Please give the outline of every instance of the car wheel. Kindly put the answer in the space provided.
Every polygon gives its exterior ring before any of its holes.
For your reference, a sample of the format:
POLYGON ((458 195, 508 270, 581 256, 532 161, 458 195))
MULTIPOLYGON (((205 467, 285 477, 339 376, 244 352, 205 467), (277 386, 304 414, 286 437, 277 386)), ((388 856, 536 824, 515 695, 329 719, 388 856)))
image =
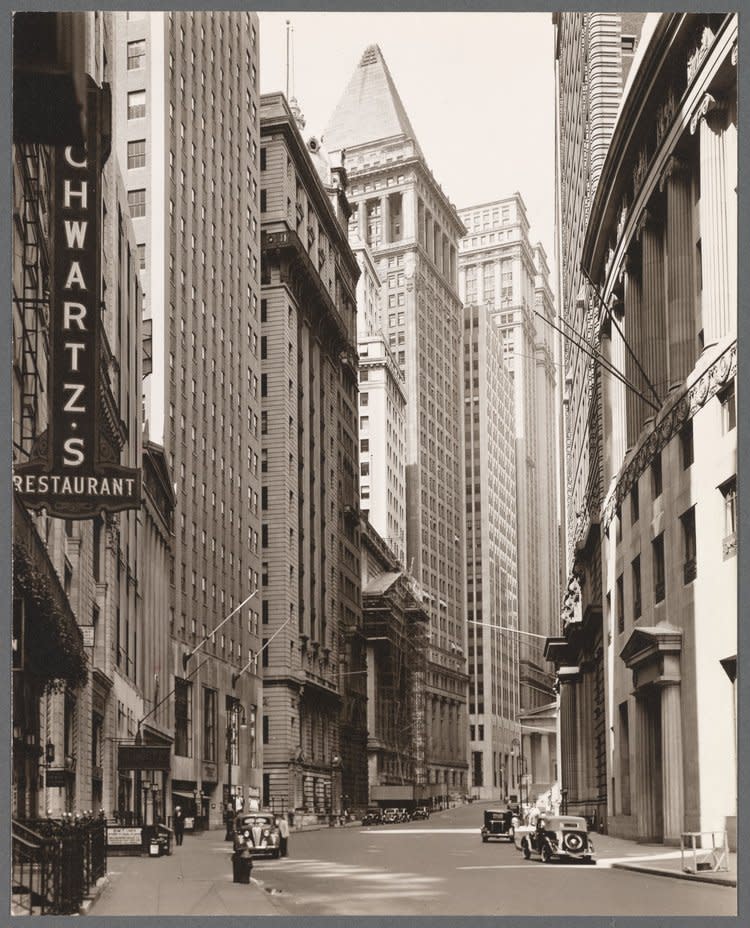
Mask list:
POLYGON ((525 838, 522 843, 522 850, 524 859, 529 860, 531 855, 530 848, 528 842, 525 838))
POLYGON ((552 859, 552 855, 548 845, 544 844, 541 849, 541 856, 542 862, 546 863, 550 863, 552 859))

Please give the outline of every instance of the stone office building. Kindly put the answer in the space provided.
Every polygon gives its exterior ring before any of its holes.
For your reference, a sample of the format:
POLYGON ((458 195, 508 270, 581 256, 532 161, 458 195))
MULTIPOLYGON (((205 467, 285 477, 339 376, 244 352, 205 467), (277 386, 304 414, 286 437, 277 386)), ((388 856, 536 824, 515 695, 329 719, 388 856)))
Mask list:
POLYGON ((603 628, 600 513, 606 487, 602 465, 601 370, 591 357, 577 347, 576 340, 583 337, 596 346, 598 303, 583 274, 581 256, 590 205, 596 191, 624 87, 638 47, 644 14, 592 13, 554 13, 558 136, 556 143, 557 202, 557 256, 562 336, 565 524, 565 563, 562 600, 562 631, 567 644, 559 654, 551 644, 545 654, 556 663, 560 685, 561 785, 569 810, 605 821, 608 791, 607 760, 608 747, 604 679, 605 632, 603 628), (567 665, 578 670, 558 672, 567 665))
MULTIPOLYGON (((728 832, 733 845, 736 825, 737 467, 736 347, 737 329, 737 16, 732 14, 648 14, 628 80, 586 229, 582 259, 601 295, 596 332, 602 352, 634 389, 603 372, 596 398, 604 496, 600 508, 602 649, 607 731, 608 825, 610 832, 651 842, 679 843, 683 831, 728 832)), ((577 671, 570 633, 552 647, 558 662, 577 671)))
POLYGON ((261 345, 262 613, 264 702, 262 721, 264 753, 263 798, 272 808, 324 816, 342 811, 344 801, 362 804, 366 773, 365 651, 361 616, 358 493, 358 407, 355 294, 359 268, 347 240, 346 171, 332 166, 315 138, 303 141, 301 114, 293 113, 282 94, 267 94, 261 99, 260 188, 262 251, 261 345))
POLYGON ((174 742, 169 815, 178 802, 197 825, 219 826, 228 807, 260 798, 262 762, 258 727, 262 696, 256 657, 260 650, 260 293, 258 20, 253 12, 116 13, 114 115, 136 243, 152 369, 144 390, 148 438, 164 443, 176 488, 173 563, 168 621, 173 644, 169 664, 161 670, 160 685, 165 696, 172 692, 174 742))
MULTIPOLYGON (((164 816, 169 764, 141 778, 141 770, 121 769, 119 743, 133 741, 139 729, 145 743, 168 748, 171 738, 167 707, 157 705, 166 691, 158 676, 168 652, 168 630, 165 622, 172 506, 171 480, 160 446, 142 443, 141 383, 143 372, 140 284, 137 275, 136 246, 110 120, 110 98, 105 87, 114 80, 112 16, 93 14, 32 14, 16 23, 16 68, 24 70, 24 37, 37 41, 50 30, 63 39, 58 62, 47 60, 36 74, 44 90, 33 95, 22 78, 15 85, 26 118, 17 119, 14 152, 14 221, 13 308, 14 356, 13 422, 14 466, 21 470, 50 433, 53 384, 48 374, 53 320, 61 315, 52 258, 62 249, 61 205, 55 198, 56 181, 64 166, 64 145, 81 145, 86 128, 87 161, 92 166, 84 201, 95 210, 79 245, 83 263, 90 250, 101 273, 101 291, 97 285, 99 328, 94 379, 98 395, 94 403, 98 442, 118 464, 143 472, 141 509, 65 519, 27 512, 18 497, 14 502, 14 818, 88 811, 147 825, 164 816), (43 100, 56 107, 55 136, 38 108, 43 100), (84 89, 78 99, 55 95, 52 87, 84 89), (54 85, 67 67, 69 79, 54 85)), ((85 350, 78 345, 76 369, 86 362, 85 350)))
POLYGON ((468 786, 464 590, 462 417, 461 406, 461 305, 457 290, 457 243, 464 230, 455 209, 431 173, 379 47, 367 47, 325 130, 324 138, 329 151, 345 159, 353 208, 349 238, 368 245, 381 280, 381 319, 384 332, 406 381, 406 562, 420 586, 430 618, 430 642, 425 686, 426 772, 428 783, 442 788, 443 793, 465 794, 468 786), (445 732, 440 742, 430 738, 433 731, 445 732))

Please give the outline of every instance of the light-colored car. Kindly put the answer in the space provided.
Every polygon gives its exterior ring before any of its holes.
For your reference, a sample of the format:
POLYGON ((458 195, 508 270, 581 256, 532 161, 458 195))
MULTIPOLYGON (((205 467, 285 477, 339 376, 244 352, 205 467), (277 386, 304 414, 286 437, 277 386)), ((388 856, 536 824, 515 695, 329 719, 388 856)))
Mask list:
POLYGON ((387 808, 384 812, 382 820, 383 824, 388 824, 399 823, 401 820, 401 809, 397 808, 387 808))

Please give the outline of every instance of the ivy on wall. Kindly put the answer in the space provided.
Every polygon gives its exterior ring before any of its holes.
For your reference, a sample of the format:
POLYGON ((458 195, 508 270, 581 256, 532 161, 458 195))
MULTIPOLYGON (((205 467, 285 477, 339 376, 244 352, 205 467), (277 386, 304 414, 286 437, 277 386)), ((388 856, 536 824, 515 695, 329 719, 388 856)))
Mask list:
POLYGON ((66 685, 75 689, 85 686, 88 678, 86 657, 80 631, 72 617, 65 614, 54 591, 49 577, 36 567, 32 557, 24 544, 18 541, 13 543, 13 559, 14 583, 18 592, 27 600, 27 620, 25 632, 25 656, 28 668, 43 682, 46 691, 60 690, 66 685))

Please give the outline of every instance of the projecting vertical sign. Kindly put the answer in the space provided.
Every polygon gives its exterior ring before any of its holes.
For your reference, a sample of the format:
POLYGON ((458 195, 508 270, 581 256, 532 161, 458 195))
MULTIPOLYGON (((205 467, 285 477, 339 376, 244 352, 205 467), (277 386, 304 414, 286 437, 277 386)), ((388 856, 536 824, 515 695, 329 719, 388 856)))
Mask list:
POLYGON ((108 87, 100 88, 90 78, 87 99, 87 141, 85 150, 66 145, 55 148, 51 231, 49 425, 35 442, 29 461, 14 468, 14 487, 27 507, 47 510, 50 515, 61 518, 86 519, 103 510, 114 511, 140 507, 140 469, 120 466, 118 441, 107 434, 103 413, 100 331, 101 271, 101 170, 109 154, 111 98, 108 87))

